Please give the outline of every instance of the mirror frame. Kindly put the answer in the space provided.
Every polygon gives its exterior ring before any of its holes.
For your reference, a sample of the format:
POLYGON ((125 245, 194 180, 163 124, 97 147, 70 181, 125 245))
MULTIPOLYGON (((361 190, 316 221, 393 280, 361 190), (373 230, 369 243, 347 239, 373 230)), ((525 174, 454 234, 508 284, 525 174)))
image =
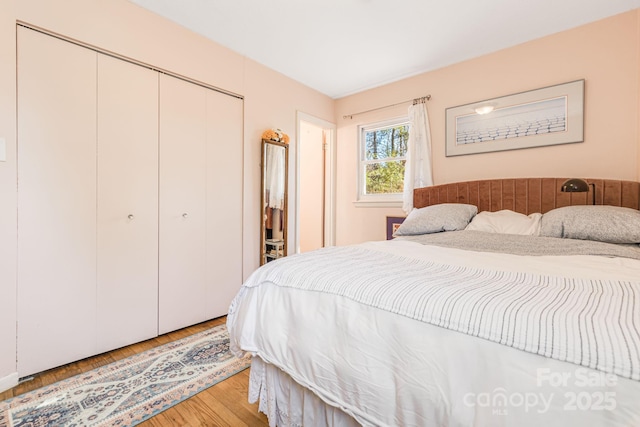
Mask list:
POLYGON ((261 150, 261 189, 260 212, 260 228, 261 232, 260 243, 260 266, 266 264, 267 260, 266 239, 266 216, 265 211, 266 205, 265 201, 266 185, 266 152, 267 144, 279 146, 284 148, 285 161, 284 176, 284 201, 282 217, 283 227, 283 241, 282 256, 286 256, 288 247, 287 235, 288 223, 288 177, 289 159, 288 144, 276 141, 262 139, 261 150))

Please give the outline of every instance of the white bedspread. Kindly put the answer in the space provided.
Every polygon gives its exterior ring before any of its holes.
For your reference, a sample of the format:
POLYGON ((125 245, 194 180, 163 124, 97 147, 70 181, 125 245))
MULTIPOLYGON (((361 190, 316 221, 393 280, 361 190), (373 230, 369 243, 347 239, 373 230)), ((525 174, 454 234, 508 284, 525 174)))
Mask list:
MULTIPOLYGON (((340 408, 365 425, 409 425, 480 426, 563 425, 623 426, 640 425, 640 410, 635 403, 640 397, 640 382, 530 353, 466 334, 455 332, 405 316, 400 316, 336 293, 321 293, 316 290, 292 288, 259 279, 260 271, 249 279, 230 310, 228 321, 234 351, 249 351, 283 370, 299 383, 313 391, 326 402, 340 408)), ((637 283, 640 273, 640 261, 628 259, 585 256, 535 257, 464 251, 397 241, 364 243, 358 247, 389 256, 403 256, 419 263, 426 262, 477 270, 565 277, 589 280, 617 280, 637 283)), ((635 353, 627 357, 632 365, 640 363, 635 353)))

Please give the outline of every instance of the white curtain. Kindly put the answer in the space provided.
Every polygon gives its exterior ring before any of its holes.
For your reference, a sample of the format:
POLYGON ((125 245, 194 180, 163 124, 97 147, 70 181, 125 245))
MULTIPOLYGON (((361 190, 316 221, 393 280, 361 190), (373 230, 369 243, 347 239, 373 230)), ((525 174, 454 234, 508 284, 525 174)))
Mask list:
POLYGON ((431 140, 427 109, 425 103, 421 102, 409 107, 410 130, 409 134, 407 156, 405 168, 403 198, 403 210, 408 214, 413 208, 413 189, 422 187, 433 186, 431 144, 431 140))

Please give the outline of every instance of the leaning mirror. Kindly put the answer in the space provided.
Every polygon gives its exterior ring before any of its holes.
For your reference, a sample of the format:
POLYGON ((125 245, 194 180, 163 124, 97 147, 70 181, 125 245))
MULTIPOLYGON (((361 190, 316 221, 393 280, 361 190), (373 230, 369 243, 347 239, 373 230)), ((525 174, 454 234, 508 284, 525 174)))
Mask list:
POLYGON ((288 145, 284 143, 262 139, 261 205, 261 240, 260 265, 287 255, 287 195, 288 145))

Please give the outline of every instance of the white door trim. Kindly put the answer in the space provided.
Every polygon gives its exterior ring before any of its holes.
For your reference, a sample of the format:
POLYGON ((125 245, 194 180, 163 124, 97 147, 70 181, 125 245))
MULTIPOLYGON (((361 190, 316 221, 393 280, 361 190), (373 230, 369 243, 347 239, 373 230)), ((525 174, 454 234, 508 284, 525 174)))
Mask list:
POLYGON ((336 125, 332 123, 300 111, 297 111, 296 132, 296 156, 295 187, 296 191, 295 212, 295 249, 296 253, 300 253, 300 220, 299 216, 300 208, 300 151, 299 147, 301 136, 300 130, 302 121, 310 123, 322 128, 327 132, 326 160, 327 160, 325 179, 325 191, 324 238, 325 247, 335 245, 336 199, 336 153, 337 149, 336 140, 336 125))

